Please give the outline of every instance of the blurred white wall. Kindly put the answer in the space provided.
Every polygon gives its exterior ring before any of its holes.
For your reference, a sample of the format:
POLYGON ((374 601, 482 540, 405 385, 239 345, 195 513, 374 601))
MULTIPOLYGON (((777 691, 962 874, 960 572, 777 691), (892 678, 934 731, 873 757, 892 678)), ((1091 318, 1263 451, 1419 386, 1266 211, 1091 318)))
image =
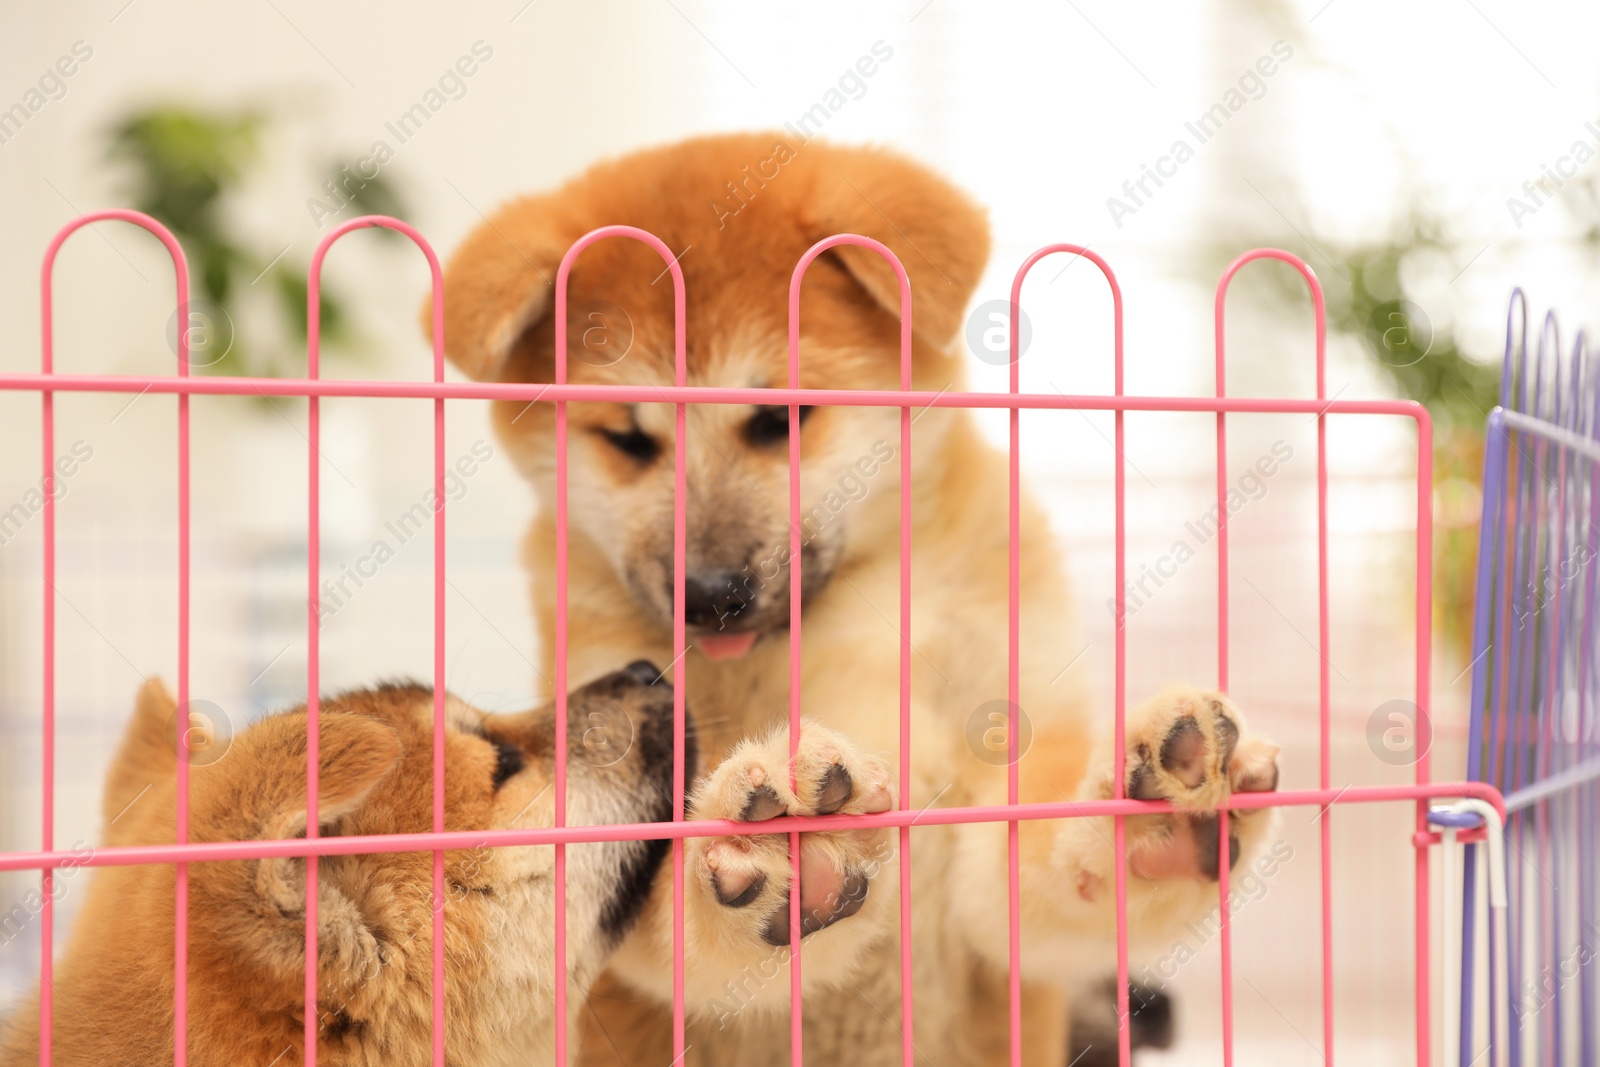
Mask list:
MULTIPOLYGON (((1590 49, 1600 10, 1576 3, 1379 5, 1366 0, 1148 5, 930 1, 753 6, 716 0, 509 1, 485 5, 333 5, 281 0, 234 5, 111 0, 95 4, 14 6, 0 38, 0 110, 25 97, 60 57, 93 52, 0 149, 0 372, 38 367, 38 262, 51 235, 78 212, 123 202, 103 149, 109 124, 144 103, 268 107, 283 116, 237 219, 261 247, 304 262, 322 233, 309 209, 325 158, 358 158, 463 55, 493 53, 387 167, 414 206, 413 220, 443 254, 503 198, 547 185, 606 155, 707 131, 778 125, 803 113, 879 40, 894 54, 827 126, 828 137, 893 144, 943 170, 991 206, 997 250, 978 300, 1004 296, 1017 261, 1049 240, 1082 241, 1112 260, 1127 295, 1128 390, 1172 395, 1210 390, 1211 283, 1198 263, 1229 234, 1266 226, 1353 239, 1382 232, 1402 195, 1416 193, 1451 221, 1468 252, 1431 272, 1429 313, 1493 353, 1511 284, 1581 316, 1594 278, 1560 198, 1517 225, 1506 203, 1600 121, 1590 49), (1279 56, 1261 90, 1134 212, 1116 218, 1106 202, 1153 165, 1264 56, 1279 56)), ((174 400, 71 394, 58 398, 58 448, 92 448, 60 508, 58 841, 95 840, 100 774, 140 676, 175 673, 174 400)), ((195 399, 194 692, 240 723, 303 694, 304 403, 195 399)), ((1314 424, 1307 419, 1236 420, 1230 481, 1282 439, 1295 456, 1234 527, 1234 690, 1286 746, 1286 786, 1315 785, 1314 424)), ((1410 694, 1406 558, 1413 447, 1405 427, 1333 422, 1329 434, 1334 484, 1336 784, 1407 779, 1370 758, 1363 730, 1377 703, 1410 694)), ((449 686, 490 707, 544 697, 515 549, 532 504, 502 456, 485 459, 450 510, 449 686)), ((1407 812, 1341 813, 1335 825, 1342 1042, 1374 1063, 1407 1062, 1409 968, 1392 951, 1410 937, 1407 812)), ((128 227, 102 225, 69 243, 58 266, 57 368, 68 372, 167 373, 171 277, 158 245, 128 227)), ((1237 929, 1238 1016, 1249 1063, 1317 1061, 1316 825, 1294 811, 1284 818, 1295 859, 1237 929)), ((338 400, 324 403, 324 573, 356 560, 430 486, 428 404, 338 400)), ((1087 652, 1081 665, 1104 695, 1110 679, 1110 417, 1027 418, 1026 466, 1049 500, 1079 578, 1087 652)), ((40 525, 36 520, 0 550, 0 839, 8 849, 37 843, 40 525)), ((324 631, 324 679, 329 688, 429 670, 431 544, 418 537, 342 608, 324 631)), ((1154 560, 1211 499, 1210 419, 1129 416, 1130 562, 1154 560)), ((420 256, 363 234, 341 246, 327 272, 358 307, 366 361, 329 365, 328 375, 426 376, 430 364, 413 316, 427 283, 420 256)), ((1109 391, 1109 302, 1088 268, 1043 265, 1028 289, 1035 338, 1025 388, 1109 391)), ((1202 557, 1129 624, 1134 694, 1174 675, 1213 676, 1215 565, 1202 557)), ((1245 278, 1236 301, 1232 392, 1310 395, 1310 320, 1264 315, 1245 278)), ((38 397, 0 394, 0 507, 21 498, 38 476, 38 397)), ((1188 1063, 1217 1060, 1213 944, 1180 975, 1188 1063)), ((1440 774, 1459 773, 1460 665, 1440 662, 1440 774)), ((1333 345, 1328 390, 1350 400, 1384 389, 1360 350, 1333 345)), ((450 405, 448 456, 492 445, 481 404, 450 405)), ((0 994, 24 987, 38 948, 31 932, 0 949, 0 994)), ((977 387, 1004 388, 1003 370, 971 360, 977 387)), ((31 879, 0 876, 0 905, 23 894, 31 879)), ((1325 285, 1340 285, 1339 264, 1311 258, 1325 285)))

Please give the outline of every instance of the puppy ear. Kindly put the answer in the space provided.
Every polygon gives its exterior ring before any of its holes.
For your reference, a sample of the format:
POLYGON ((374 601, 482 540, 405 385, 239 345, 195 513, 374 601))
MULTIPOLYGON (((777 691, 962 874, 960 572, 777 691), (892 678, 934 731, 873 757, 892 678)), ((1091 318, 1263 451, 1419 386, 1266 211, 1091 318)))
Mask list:
MULTIPOLYGON (((480 380, 495 379, 516 341, 551 311, 554 278, 561 259, 571 241, 557 230, 555 201, 548 195, 513 200, 471 233, 449 259, 444 272, 446 356, 467 376, 480 380)), ((424 336, 432 341, 431 298, 423 301, 421 320, 424 336)))
MULTIPOLYGON (((228 771, 229 781, 220 789, 239 804, 239 812, 255 811, 256 825, 246 828, 246 837, 290 837, 305 830, 306 715, 299 713, 265 719, 245 732, 235 744, 239 759, 228 771), (246 793, 254 793, 256 801, 247 800, 246 793)), ((331 829, 354 812, 398 763, 401 753, 400 739, 392 726, 371 716, 325 710, 319 717, 318 821, 331 829)))
MULTIPOLYGON (((238 736, 227 758, 196 774, 192 823, 203 840, 283 839, 304 836, 306 824, 305 785, 306 717, 295 713, 263 720, 238 736)), ((195 902, 190 912, 219 916, 222 953, 244 953, 274 976, 286 980, 303 974, 307 867, 302 857, 281 857, 254 861, 194 865, 191 875, 195 902)), ((325 711, 320 717, 318 820, 325 834, 334 832, 361 807, 399 762, 402 748, 396 732, 388 724, 367 716, 325 711)), ((370 972, 380 964, 381 931, 341 887, 342 873, 359 861, 338 858, 323 860, 318 892, 319 965, 335 985, 354 973, 370 972)))
MULTIPOLYGON (((966 307, 984 270, 991 246, 986 213, 963 192, 919 164, 884 149, 811 145, 800 149, 800 157, 816 150, 817 188, 809 229, 816 239, 847 232, 876 238, 892 250, 906 269, 912 289, 913 332, 925 341, 942 349, 956 337, 966 307)), ((899 284, 892 267, 875 251, 847 244, 831 251, 872 298, 892 314, 899 315, 899 284)))
POLYGON ((109 769, 102 805, 105 838, 108 844, 128 843, 119 839, 119 832, 126 833, 135 823, 121 818, 138 798, 155 784, 173 776, 176 768, 176 741, 177 707, 175 699, 159 679, 150 679, 141 688, 136 698, 135 708, 109 769))

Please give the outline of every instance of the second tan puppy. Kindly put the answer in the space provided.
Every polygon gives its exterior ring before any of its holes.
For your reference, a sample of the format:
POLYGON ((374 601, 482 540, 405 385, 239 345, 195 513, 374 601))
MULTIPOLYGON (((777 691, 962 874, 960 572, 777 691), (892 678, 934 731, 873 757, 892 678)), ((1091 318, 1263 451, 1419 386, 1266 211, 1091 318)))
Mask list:
MULTIPOLYGON (((318 1062, 329 1067, 419 1067, 432 1062, 432 856, 426 852, 322 857, 318 865, 318 1062)), ((193 863, 190 867, 188 1061, 201 1067, 301 1064, 303 1049, 306 881, 303 859, 193 863)), ((553 1034, 552 847, 466 849, 446 854, 447 1062, 464 1067, 551 1062, 553 1034)), ((173 1062, 174 867, 115 866, 93 872, 86 902, 54 972, 53 1062, 64 1067, 110 1064, 156 1067, 173 1062)), ((389 685, 324 700, 321 707, 318 818, 325 837, 427 831, 432 825, 433 693, 420 685, 389 685)), ((670 817, 673 694, 650 663, 601 677, 570 696, 569 825, 659 821, 670 817), (631 745, 614 745, 599 759, 582 741, 596 714, 631 745)), ((451 696, 446 744, 446 827, 452 831, 552 825, 553 712, 550 707, 518 715, 486 715, 451 696)), ((290 838, 305 832, 306 718, 303 709, 265 718, 236 736, 224 759, 191 769, 191 840, 198 842, 290 838)), ((568 850, 568 959, 574 1011, 610 952, 636 920, 666 845, 660 841, 571 846, 568 850)), ((108 846, 173 842, 176 707, 159 682, 146 686, 108 777, 103 806, 108 846)), ((38 1063, 39 1009, 36 995, 0 1027, 0 1066, 29 1067, 38 1063)))
MULTIPOLYGON (((710 772, 695 790, 693 815, 758 822, 783 813, 880 811, 894 804, 899 710, 899 412, 840 406, 801 412, 805 715, 795 790, 788 769, 788 408, 697 404, 688 413, 686 616, 693 644, 673 671, 697 710, 710 772)), ((447 354, 469 376, 546 383, 554 376, 553 282, 562 253, 587 230, 616 223, 642 227, 666 241, 686 279, 689 384, 763 388, 787 382, 787 297, 791 268, 816 240, 845 231, 877 237, 896 253, 910 275, 914 306, 914 388, 936 393, 963 388, 956 337, 989 251, 984 214, 944 180, 888 152, 762 134, 699 139, 606 162, 554 192, 511 202, 463 242, 446 271, 447 354)), ((1007 696, 1007 466, 965 412, 934 407, 915 413, 910 806, 998 803, 1006 797, 1003 746, 994 744, 1007 696)), ((669 404, 570 403, 570 665, 576 679, 637 655, 671 663, 674 412, 669 404)), ((753 835, 687 844, 689 1062, 750 1065, 788 1063, 789 864, 785 838, 753 835)), ((808 834, 801 846, 806 1043, 813 1062, 899 1064, 898 863, 891 834, 808 834)), ((916 1043, 945 1065, 1004 1061, 1007 953, 1004 826, 917 828, 913 845, 916 1043)), ((1026 824, 1022 836, 1027 1060, 1057 1067, 1065 1060, 1066 989, 1105 970, 1115 865, 1107 819, 1026 824)), ((1040 510, 1023 500, 1021 704, 1034 730, 1021 770, 1024 802, 1111 796, 1110 709, 1089 708, 1067 666, 1078 653, 1061 565, 1040 510)), ((673 382, 672 279, 656 251, 618 238, 590 248, 570 272, 570 381, 655 386, 673 382)), ((1128 713, 1128 791, 1194 808, 1276 783, 1275 747, 1247 736, 1239 711, 1220 694, 1180 687, 1128 713)), ((844 246, 819 257, 803 283, 800 382, 809 387, 892 389, 899 385, 898 287, 890 266, 869 250, 844 246)), ((669 1062, 665 1005, 671 993, 669 902, 664 879, 593 1003, 585 1054, 594 1062, 669 1062)), ((1184 814, 1129 822, 1130 908, 1138 933, 1155 937, 1213 903, 1218 820, 1184 814)), ((498 431, 541 506, 525 547, 547 662, 553 625, 553 406, 503 402, 494 407, 498 431)), ((1235 818, 1240 852, 1262 841, 1268 816, 1235 818)))

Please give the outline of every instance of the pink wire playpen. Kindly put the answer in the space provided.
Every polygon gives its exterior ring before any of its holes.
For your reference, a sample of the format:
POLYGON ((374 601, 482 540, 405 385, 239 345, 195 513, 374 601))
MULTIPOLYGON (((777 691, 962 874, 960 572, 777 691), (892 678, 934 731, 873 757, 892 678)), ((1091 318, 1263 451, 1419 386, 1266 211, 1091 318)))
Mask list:
MULTIPOLYGON (((1018 330, 1012 329, 1009 391, 920 393, 911 389, 911 295, 905 270, 885 246, 867 237, 841 234, 818 243, 795 266, 789 294, 789 375, 787 389, 696 388, 686 385, 685 346, 689 323, 682 272, 667 245, 646 231, 620 226, 601 228, 580 239, 563 257, 555 286, 556 372, 554 384, 456 382, 445 379, 443 295, 439 262, 425 238, 399 219, 373 216, 348 221, 322 240, 309 266, 307 371, 302 379, 190 375, 187 332, 178 330, 176 375, 166 376, 65 375, 54 372, 52 272, 62 242, 88 223, 115 219, 141 226, 163 241, 173 260, 179 321, 188 322, 189 275, 179 243, 163 225, 134 211, 112 210, 80 216, 61 230, 46 250, 41 277, 42 353, 39 373, 0 375, 0 389, 38 394, 42 408, 41 458, 47 478, 56 449, 53 402, 63 392, 170 393, 176 397, 178 440, 178 702, 189 701, 190 594, 190 396, 201 395, 304 397, 309 410, 306 583, 308 662, 307 838, 210 844, 188 842, 188 761, 177 760, 177 844, 100 848, 86 858, 58 848, 55 837, 56 515, 48 492, 43 509, 43 812, 39 850, 0 852, 0 870, 38 870, 42 879, 40 1064, 51 1063, 52 878, 62 865, 176 864, 175 1067, 186 1064, 188 874, 191 863, 302 856, 308 862, 306 1003, 316 1003, 317 857, 355 853, 432 852, 435 900, 444 901, 444 849, 552 844, 556 862, 556 974, 565 975, 565 845, 586 842, 671 838, 674 935, 674 1053, 684 1055, 684 838, 749 833, 748 824, 685 819, 683 685, 675 685, 673 824, 566 825, 566 404, 579 400, 675 404, 675 663, 684 648, 686 404, 788 405, 790 427, 791 589, 800 582, 799 406, 864 405, 898 409, 900 416, 901 512, 899 809, 879 814, 784 819, 769 832, 787 832, 798 878, 799 832, 846 827, 895 828, 899 838, 902 993, 900 1025, 906 1065, 914 1063, 910 923, 912 826, 1001 821, 1009 826, 1010 1061, 1021 1058, 1018 826, 1022 820, 1114 815, 1117 850, 1123 849, 1123 816, 1169 809, 1165 803, 1128 800, 1122 796, 1126 661, 1124 628, 1115 629, 1116 798, 1102 802, 1018 804, 1019 424, 1021 411, 1108 411, 1115 419, 1115 571, 1110 590, 1120 605, 1125 585, 1125 412, 1194 412, 1215 414, 1218 567, 1216 681, 1225 690, 1229 681, 1229 555, 1225 477, 1230 413, 1297 413, 1316 419, 1319 696, 1317 788, 1236 795, 1221 813, 1219 880, 1223 1060, 1233 1063, 1233 987, 1226 821, 1230 810, 1276 806, 1320 808, 1322 1057, 1334 1063, 1334 943, 1331 818, 1351 804, 1398 803, 1414 807, 1414 1050, 1419 1067, 1435 1063, 1431 961, 1430 852, 1441 836, 1428 821, 1431 801, 1474 799, 1494 822, 1505 814, 1499 789, 1483 781, 1434 782, 1427 752, 1419 754, 1411 785, 1335 788, 1330 777, 1328 466, 1326 427, 1328 418, 1399 419, 1415 424, 1415 702, 1425 726, 1430 707, 1432 438, 1428 413, 1412 402, 1339 400, 1325 395, 1325 307, 1318 279, 1304 262, 1287 252, 1262 248, 1242 255, 1223 273, 1215 295, 1215 396, 1138 396, 1124 394, 1122 293, 1108 263, 1087 247, 1055 243, 1031 255, 1016 272, 1009 301, 1014 328, 1029 272, 1046 256, 1081 256, 1099 268, 1110 291, 1114 318, 1114 392, 1110 395, 1037 394, 1019 389, 1018 330), (435 490, 444 503, 446 401, 502 399, 554 405, 557 432, 556 826, 549 829, 445 833, 443 781, 447 510, 437 510, 434 533, 434 832, 388 836, 318 838, 316 812, 318 760, 319 403, 321 397, 432 398, 435 490), (1009 803, 997 807, 910 808, 910 453, 912 412, 929 406, 1002 409, 1010 413, 1009 803), (337 239, 367 227, 386 227, 408 236, 426 258, 432 275, 433 371, 431 381, 325 380, 319 377, 319 291, 324 258, 337 239), (676 374, 671 388, 573 385, 566 382, 566 282, 573 263, 589 244, 612 237, 642 241, 660 254, 674 286, 676 374), (863 391, 798 388, 799 282, 815 256, 838 244, 861 245, 885 257, 900 277, 900 390, 863 391), (1243 266, 1262 259, 1284 262, 1304 278, 1315 312, 1316 395, 1298 399, 1235 398, 1225 389, 1224 313, 1229 286, 1243 266)), ((1126 873, 1119 864, 1115 883, 1121 1063, 1129 1061, 1126 873)), ((445 1064, 443 913, 433 908, 433 1062, 445 1064)), ((800 720, 801 597, 791 596, 790 751, 798 742, 800 720)), ((793 1061, 802 1063, 801 950, 791 953, 793 1061)), ((305 1062, 315 1063, 318 1012, 305 1012, 305 1062)), ((801 944, 800 893, 791 894, 790 944, 801 944)), ((1459 830, 1459 841, 1482 841, 1488 833, 1479 823, 1459 830)), ((556 1025, 557 1062, 567 1062, 568 1034, 556 1025)), ((559 980, 555 1019, 565 1019, 566 982, 559 980)))

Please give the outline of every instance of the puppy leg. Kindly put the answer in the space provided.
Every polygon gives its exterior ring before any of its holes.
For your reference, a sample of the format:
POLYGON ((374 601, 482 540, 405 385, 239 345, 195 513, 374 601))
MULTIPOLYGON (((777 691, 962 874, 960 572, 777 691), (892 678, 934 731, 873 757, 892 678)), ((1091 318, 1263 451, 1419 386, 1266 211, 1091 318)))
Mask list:
MULTIPOLYGON (((1109 815, 1023 821, 1019 827, 1024 976, 1063 984, 1085 967, 1103 968, 1107 943, 1116 933, 1115 883, 1118 863, 1125 869, 1130 934, 1135 944, 1163 938, 1216 906, 1222 820, 1214 808, 1236 793, 1270 791, 1277 785, 1277 745, 1249 734, 1239 709, 1220 693, 1176 686, 1128 713, 1125 732, 1125 795, 1138 800, 1168 799, 1178 811, 1125 817, 1123 848, 1117 851, 1114 821, 1109 815)), ((972 952, 1003 972, 1006 967, 1006 879, 965 873, 1004 871, 1005 827, 975 823, 960 829, 954 906, 972 952)), ((1064 777, 1055 789, 1049 766, 1029 765, 1023 774, 1051 787, 1023 799, 1092 802, 1113 798, 1114 765, 1109 755, 1099 755, 1078 783, 1064 777)), ((1275 813, 1266 809, 1228 813, 1229 857, 1233 865, 1262 851, 1270 835, 1275 813)), ((1029 759, 1067 762, 1082 747, 1079 730, 1036 737, 1029 759)))
MULTIPOLYGON (((1169 814, 1126 817, 1123 853, 1115 854, 1113 819, 1106 817, 1076 818, 1053 826, 1046 866, 1060 874, 1056 913, 1087 932, 1114 932, 1114 884, 1116 863, 1126 865, 1130 912, 1148 927, 1177 925, 1214 902, 1214 891, 1205 888, 1218 880, 1222 851, 1220 837, 1222 821, 1215 808, 1236 793, 1275 790, 1278 780, 1277 745, 1247 734, 1241 711, 1223 694, 1184 686, 1169 689, 1128 714, 1125 731, 1125 795, 1136 800, 1168 800, 1179 810, 1169 814)), ((1242 857, 1257 853, 1269 834, 1274 814, 1268 809, 1229 812, 1227 854, 1230 871, 1242 857)), ((1110 799, 1113 768, 1103 765, 1078 789, 1081 800, 1110 799)))

